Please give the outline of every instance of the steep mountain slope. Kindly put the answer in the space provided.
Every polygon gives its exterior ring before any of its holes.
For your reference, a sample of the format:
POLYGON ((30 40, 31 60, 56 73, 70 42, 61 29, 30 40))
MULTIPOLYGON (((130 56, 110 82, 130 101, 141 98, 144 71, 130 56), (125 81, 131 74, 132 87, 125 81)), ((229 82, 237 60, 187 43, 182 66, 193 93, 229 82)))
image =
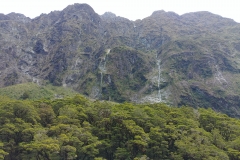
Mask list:
POLYGON ((202 12, 190 13, 180 16, 172 12, 156 11, 150 16, 142 20, 132 21, 116 16, 112 13, 106 13, 100 17, 88 4, 74 4, 61 11, 56 11, 49 14, 43 14, 33 20, 22 15, 13 13, 6 15, 0 15, 0 86, 3 87, 15 84, 34 81, 41 85, 48 81, 54 85, 70 87, 79 92, 94 98, 117 101, 131 101, 139 103, 150 102, 164 102, 176 105, 189 105, 195 107, 209 107, 232 116, 240 117, 240 99, 239 95, 240 75, 240 25, 232 20, 215 15, 208 12, 202 12))

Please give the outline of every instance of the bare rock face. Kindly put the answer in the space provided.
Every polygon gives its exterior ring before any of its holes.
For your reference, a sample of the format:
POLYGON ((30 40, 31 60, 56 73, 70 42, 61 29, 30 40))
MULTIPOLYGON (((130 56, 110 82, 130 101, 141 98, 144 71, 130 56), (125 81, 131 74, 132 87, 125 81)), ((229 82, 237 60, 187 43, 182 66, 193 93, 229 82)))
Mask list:
POLYGON ((113 13, 109 12, 105 12, 102 16, 101 14, 101 18, 106 20, 109 19, 115 19, 117 16, 113 13))
POLYGON ((100 16, 87 4, 75 4, 67 7, 62 11, 55 11, 48 14, 43 14, 33 20, 20 14, 12 13, 6 15, 0 14, 0 87, 32 81, 49 82, 54 85, 70 87, 81 93, 94 98, 121 102, 126 101, 133 101, 138 103, 151 102, 149 103, 162 102, 177 105, 189 105, 193 107, 210 107, 236 117, 240 117, 239 98, 240 45, 240 25, 232 20, 206 12, 187 13, 181 16, 172 12, 156 11, 149 17, 142 20, 132 21, 108 12, 100 16))

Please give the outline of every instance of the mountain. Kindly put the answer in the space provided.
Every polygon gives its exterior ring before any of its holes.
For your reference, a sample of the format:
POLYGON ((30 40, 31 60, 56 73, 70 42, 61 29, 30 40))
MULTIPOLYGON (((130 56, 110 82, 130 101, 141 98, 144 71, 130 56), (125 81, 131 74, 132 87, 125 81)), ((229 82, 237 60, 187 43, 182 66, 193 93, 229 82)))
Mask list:
POLYGON ((240 24, 209 12, 202 12, 188 13, 180 16, 172 12, 156 11, 150 16, 141 20, 132 21, 109 12, 99 16, 88 4, 73 4, 60 11, 55 11, 48 14, 43 14, 33 19, 28 18, 23 15, 14 13, 6 15, 0 14, 0 86, 4 87, 25 82, 34 82, 40 85, 50 84, 58 86, 69 87, 80 93, 96 99, 109 100, 120 102, 129 101, 140 103, 151 102, 149 103, 163 102, 177 106, 188 105, 194 107, 209 107, 234 117, 240 117, 240 38, 240 24))

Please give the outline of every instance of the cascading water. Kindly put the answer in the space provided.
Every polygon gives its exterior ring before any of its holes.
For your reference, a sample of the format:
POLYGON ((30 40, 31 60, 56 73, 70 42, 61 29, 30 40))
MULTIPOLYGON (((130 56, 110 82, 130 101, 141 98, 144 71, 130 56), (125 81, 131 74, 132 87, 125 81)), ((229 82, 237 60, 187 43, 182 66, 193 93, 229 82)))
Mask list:
MULTIPOLYGON (((157 98, 158 96, 158 101, 161 102, 162 100, 161 90, 160 86, 161 80, 161 64, 160 66, 161 62, 161 60, 162 59, 158 58, 158 54, 156 54, 157 63, 158 69, 158 93, 157 98)), ((161 46, 162 48, 164 41, 164 36, 162 35, 163 31, 162 27, 161 29, 161 35, 162 39, 161 46)))
POLYGON ((105 73, 105 66, 106 58, 104 57, 105 58, 101 59, 99 68, 100 70, 101 77, 100 80, 100 87, 102 87, 103 73, 104 71, 105 73))
POLYGON ((158 96, 158 101, 161 102, 162 100, 161 92, 160 89, 161 91, 160 86, 161 74, 161 70, 160 61, 161 63, 160 59, 157 60, 158 72, 158 81, 157 79, 158 83, 158 94, 157 98, 158 96))
POLYGON ((100 86, 102 89, 103 79, 103 74, 106 74, 106 65, 108 54, 110 53, 110 49, 107 49, 106 55, 101 59, 99 66, 99 68, 101 76, 100 82, 100 86))
POLYGON ((215 76, 215 79, 221 84, 225 84, 229 83, 227 81, 222 74, 222 72, 220 70, 216 60, 213 55, 212 53, 207 50, 207 52, 208 52, 210 56, 208 57, 212 60, 207 63, 211 66, 212 66, 213 72, 215 76))
POLYGON ((160 87, 161 83, 161 61, 158 57, 156 54, 156 63, 157 67, 156 69, 157 73, 156 71, 154 77, 154 82, 157 83, 157 94, 155 90, 152 94, 142 98, 141 101, 144 102, 157 103, 162 102, 161 85, 160 87))
MULTIPOLYGON (((157 82, 157 91, 154 90, 151 94, 151 95, 146 96, 142 98, 141 98, 140 102, 145 102, 156 103, 163 102, 162 98, 163 96, 165 100, 166 96, 166 91, 165 91, 161 93, 161 60, 159 56, 159 52, 155 54, 155 58, 157 67, 155 70, 155 73, 152 78, 152 82, 156 84, 157 82)), ((161 34, 161 36, 160 34, 162 40, 160 45, 161 49, 161 53, 163 49, 162 45, 163 46, 165 39, 163 35, 163 29, 161 28, 160 30, 161 34)))

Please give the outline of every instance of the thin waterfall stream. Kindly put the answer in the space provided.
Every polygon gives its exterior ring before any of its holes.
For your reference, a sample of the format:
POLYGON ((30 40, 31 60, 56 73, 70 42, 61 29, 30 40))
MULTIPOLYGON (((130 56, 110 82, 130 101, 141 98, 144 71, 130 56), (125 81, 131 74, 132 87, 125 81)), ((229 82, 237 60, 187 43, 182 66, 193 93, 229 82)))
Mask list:
POLYGON ((104 75, 102 74, 106 74, 106 65, 108 54, 110 53, 110 49, 107 49, 105 56, 103 58, 102 57, 99 65, 100 75, 101 73, 100 84, 101 89, 102 88, 103 82, 103 77, 104 75))
MULTIPOLYGON (((161 89, 160 85, 161 83, 161 60, 162 59, 158 58, 158 54, 156 54, 156 57, 158 69, 158 93, 157 97, 159 102, 163 101, 162 100, 161 89)), ((164 38, 162 34, 163 33, 163 29, 161 27, 161 37, 162 39, 161 46, 163 46, 164 40, 164 38)))
POLYGON ((163 101, 162 100, 161 91, 159 90, 161 90, 160 86, 161 80, 161 65, 160 67, 161 60, 159 59, 157 59, 158 73, 158 80, 157 78, 158 86, 158 92, 157 97, 159 102, 163 101))

